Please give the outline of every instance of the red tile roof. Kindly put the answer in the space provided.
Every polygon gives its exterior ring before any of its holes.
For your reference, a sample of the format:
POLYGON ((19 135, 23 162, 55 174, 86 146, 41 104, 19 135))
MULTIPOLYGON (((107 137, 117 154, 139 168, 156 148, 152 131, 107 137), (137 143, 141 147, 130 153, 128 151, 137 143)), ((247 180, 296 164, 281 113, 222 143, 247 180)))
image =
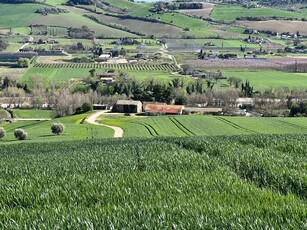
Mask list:
POLYGON ((145 113, 165 114, 180 114, 182 111, 184 107, 183 105, 170 105, 152 104, 147 104, 145 107, 145 113))

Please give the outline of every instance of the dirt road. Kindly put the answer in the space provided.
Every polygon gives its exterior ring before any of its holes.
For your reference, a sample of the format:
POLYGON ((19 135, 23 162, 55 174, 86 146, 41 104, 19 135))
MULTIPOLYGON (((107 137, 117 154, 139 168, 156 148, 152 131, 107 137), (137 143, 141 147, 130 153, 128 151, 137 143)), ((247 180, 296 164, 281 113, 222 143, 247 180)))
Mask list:
POLYGON ((104 126, 110 128, 114 130, 114 138, 119 138, 123 137, 123 129, 119 128, 119 127, 107 125, 96 122, 97 118, 102 115, 106 114, 110 111, 107 110, 103 110, 105 111, 100 111, 95 113, 91 115, 85 119, 86 122, 95 125, 99 125, 104 126))

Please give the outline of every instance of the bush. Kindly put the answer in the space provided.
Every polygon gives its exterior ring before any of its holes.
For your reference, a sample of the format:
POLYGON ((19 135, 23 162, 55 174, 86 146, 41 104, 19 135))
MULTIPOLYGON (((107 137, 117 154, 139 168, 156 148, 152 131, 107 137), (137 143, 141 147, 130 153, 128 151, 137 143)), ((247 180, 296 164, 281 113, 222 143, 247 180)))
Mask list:
POLYGON ((60 123, 54 123, 53 125, 52 123, 51 129, 52 133, 58 135, 59 135, 64 132, 65 127, 64 124, 60 123))
POLYGON ((27 58, 19 58, 17 63, 18 67, 23 68, 25 68, 29 67, 30 63, 30 60, 27 58))
POLYGON ((28 136, 28 134, 22 129, 15 129, 14 132, 15 139, 16 138, 19 140, 25 140, 28 136))
POLYGON ((93 106, 92 103, 88 102, 87 102, 83 103, 83 105, 81 107, 81 111, 84 112, 88 112, 93 110, 93 106))
POLYGON ((0 127, 0 140, 6 136, 6 132, 4 128, 0 127))

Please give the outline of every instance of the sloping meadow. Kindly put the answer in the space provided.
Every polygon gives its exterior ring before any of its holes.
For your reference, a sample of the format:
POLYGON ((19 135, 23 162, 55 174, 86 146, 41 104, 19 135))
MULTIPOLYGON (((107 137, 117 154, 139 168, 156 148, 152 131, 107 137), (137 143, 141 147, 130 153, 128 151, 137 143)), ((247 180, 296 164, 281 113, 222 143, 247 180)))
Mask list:
POLYGON ((220 137, 200 137, 139 139, 65 141, 54 143, 27 143, 0 145, 0 229, 16 228, 63 229, 69 228, 76 229, 140 229, 182 228, 197 229, 266 229, 306 229, 307 225, 307 152, 307 135, 252 135, 248 136, 220 137))

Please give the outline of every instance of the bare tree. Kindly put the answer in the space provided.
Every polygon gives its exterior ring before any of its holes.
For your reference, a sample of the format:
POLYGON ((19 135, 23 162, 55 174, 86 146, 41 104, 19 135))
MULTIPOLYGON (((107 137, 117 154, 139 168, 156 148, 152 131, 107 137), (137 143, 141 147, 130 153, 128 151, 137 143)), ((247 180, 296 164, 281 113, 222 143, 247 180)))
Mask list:
POLYGON ((192 95, 187 95, 187 105, 192 106, 205 106, 207 104, 208 100, 207 96, 205 94, 195 93, 190 94, 192 95))

